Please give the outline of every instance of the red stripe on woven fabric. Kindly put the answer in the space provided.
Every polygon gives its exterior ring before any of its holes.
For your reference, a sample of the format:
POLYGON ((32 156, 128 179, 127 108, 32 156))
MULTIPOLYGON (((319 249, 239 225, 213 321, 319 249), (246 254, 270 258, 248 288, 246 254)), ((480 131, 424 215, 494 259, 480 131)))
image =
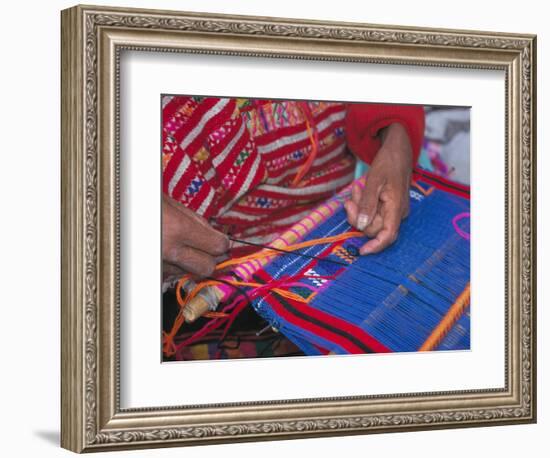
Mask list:
MULTIPOLYGON (((307 185, 323 184, 329 176, 334 177, 332 181, 335 181, 352 174, 355 169, 356 161, 352 158, 340 158, 340 161, 335 163, 330 163, 328 167, 330 171, 328 173, 314 177, 308 178, 307 185)), ((341 186, 345 186, 345 184, 341 186)))
POLYGON ((313 343, 310 342, 310 346, 311 345, 317 349, 323 355, 327 355, 329 354, 329 350, 324 348, 317 344, 313 343))
POLYGON ((419 172, 416 168, 413 172, 413 178, 420 183, 425 183, 438 189, 463 198, 469 200, 470 198, 470 192, 469 187, 463 185, 446 179, 433 174, 428 174, 424 171, 419 172))
POLYGON ((278 199, 287 199, 292 202, 288 205, 306 205, 315 201, 320 202, 332 196, 337 191, 341 188, 338 187, 330 187, 325 190, 317 192, 306 193, 299 195, 284 194, 283 191, 267 191, 255 188, 254 197, 264 197, 278 199))
POLYGON ((293 314, 273 297, 273 295, 270 295, 265 298, 275 313, 290 323, 302 329, 304 329, 342 348, 350 354, 362 354, 366 353, 363 349, 355 345, 355 344, 339 334, 331 332, 325 328, 316 325, 293 314))
POLYGON ((280 229, 275 230, 273 227, 268 227, 258 231, 257 233, 251 234, 247 232, 242 232, 240 231, 248 229, 244 227, 238 227, 232 226, 231 234, 236 238, 242 240, 250 240, 256 238, 266 238, 264 244, 270 243, 272 241, 278 236, 286 231, 290 226, 280 226, 280 229))
MULTIPOLYGON (((320 318, 315 313, 325 314, 344 326, 344 330, 352 335, 370 348, 377 352, 390 352, 392 351, 372 336, 362 329, 355 325, 339 318, 321 311, 309 305, 305 305, 312 313, 310 314, 318 319, 320 318)), ((344 241, 329 244, 324 250, 323 249, 317 257, 319 258, 323 258, 329 255, 336 246, 343 245, 344 241)), ((310 269, 315 270, 316 261, 311 259, 298 273, 298 275, 303 275, 310 269)))
POLYGON ((306 130, 306 126, 305 121, 299 123, 283 127, 280 127, 255 137, 255 142, 259 145, 266 145, 271 143, 279 138, 286 136, 293 135, 301 131, 306 130))
MULTIPOLYGON (((270 143, 278 138, 296 133, 296 129, 299 130, 306 130, 304 122, 297 124, 289 126, 278 128, 261 135, 257 136, 255 140, 258 145, 264 145, 270 143)), ((334 105, 329 107, 324 111, 316 116, 315 120, 317 123, 336 112, 343 111, 343 105, 334 105)))
MULTIPOLYGON (((207 181, 201 187, 198 193, 190 199, 188 201, 187 207, 196 212, 197 212, 210 192, 212 188, 207 181)), ((216 201, 215 196, 205 209, 200 215, 207 218, 211 215, 212 211, 212 206, 216 201)))
MULTIPOLYGON (((194 176, 198 171, 196 165, 191 161, 187 168, 179 179, 172 191, 172 193, 169 192, 169 187, 170 179, 167 171, 170 166, 174 167, 171 174, 173 176, 179 165, 183 159, 183 154, 178 158, 176 157, 176 153, 174 153, 169 161, 163 174, 163 192, 167 194, 176 199, 180 196, 182 191, 175 188, 180 187, 181 183, 189 183, 189 177, 190 175, 194 176)), ((177 152, 181 149, 178 147, 176 151, 177 152)))
MULTIPOLYGON (((360 328, 339 318, 316 309, 308 305, 299 302, 286 299, 290 303, 303 314, 313 317, 318 321, 329 324, 341 330, 357 339, 374 352, 379 353, 387 353, 392 351, 360 328)), ((295 320, 294 324, 301 322, 301 327, 330 341, 339 342, 342 347, 348 349, 352 348, 357 349, 351 353, 364 353, 364 351, 358 347, 352 342, 345 338, 328 330, 308 322, 287 312, 289 318, 295 320)), ((261 270, 255 274, 267 283, 271 280, 268 274, 261 270)), ((282 311, 283 307, 271 294, 271 297, 278 306, 277 312, 283 316, 282 311)), ((273 302, 269 302, 273 307, 273 302)))
MULTIPOLYGON (((266 190, 258 187, 255 191, 255 195, 259 197, 266 197, 280 199, 284 198, 298 201, 302 201, 320 200, 325 197, 325 198, 331 196, 335 191, 341 187, 332 187, 328 186, 327 188, 322 190, 305 192, 301 194, 285 194, 284 191, 285 188, 282 186, 280 191, 270 190, 266 190)), ((326 183, 328 185, 332 183, 326 183)))
MULTIPOLYGON (((248 194, 252 186, 256 186, 259 182, 258 176, 259 174, 257 170, 250 185, 243 193, 238 194, 241 190, 239 183, 243 183, 246 177, 238 176, 235 178, 235 182, 228 188, 223 188, 220 194, 220 198, 218 202, 218 207, 219 211, 224 210, 228 204, 229 205, 231 201, 233 203, 225 210, 224 215, 229 211, 231 211, 234 206, 239 199, 248 194)), ((219 214, 215 216, 218 218, 224 218, 219 214)))
POLYGON ((282 225, 277 228, 271 227, 258 228, 257 226, 253 226, 256 232, 239 232, 241 229, 245 231, 248 228, 236 228, 232 233, 236 238, 244 240, 249 240, 253 238, 259 237, 267 239, 265 243, 269 243, 274 240, 275 237, 283 233, 291 227, 292 223, 286 226, 282 225))
POLYGON ((191 131, 199 124, 204 115, 214 107, 220 100, 220 98, 204 98, 196 107, 191 114, 189 118, 178 130, 174 132, 174 137, 177 143, 180 143, 187 135, 191 131))
MULTIPOLYGON (((218 143, 214 142, 215 137, 209 137, 208 141, 210 150, 213 158, 223 151, 236 135, 240 129, 243 123, 242 117, 234 117, 236 118, 231 118, 219 126, 225 130, 225 135, 220 139, 218 143)), ((212 133, 216 131, 215 129, 212 133)))
MULTIPOLYGON (((191 156, 195 153, 204 142, 206 136, 210 133, 213 126, 217 123, 221 123, 223 119, 231 115, 234 108, 232 103, 228 103, 221 111, 206 122, 202 129, 192 142, 187 147, 184 151, 180 146, 177 150, 166 168, 165 179, 171 180, 178 166, 182 159, 184 154, 191 156)), ((201 103, 193 113, 189 119, 178 131, 174 133, 174 139, 179 146, 185 136, 199 124, 201 120, 216 104, 221 99, 210 98, 201 103)))
MULTIPOLYGON (((276 129, 255 139, 257 146, 266 146, 284 137, 296 135, 302 133, 307 133, 306 123, 304 122, 295 125, 276 129)), ((268 153, 263 153, 264 157, 269 160, 275 159, 278 156, 284 155, 306 146, 311 142, 308 135, 304 139, 293 142, 276 149, 268 153)), ((318 133, 320 140, 333 132, 338 127, 344 127, 344 119, 334 121, 330 123, 318 133)), ((316 118, 316 125, 334 113, 327 111, 316 118)), ((343 110, 341 108, 335 112, 343 110)))
POLYGON ((257 217, 252 220, 242 219, 237 216, 217 218, 217 223, 228 226, 235 226, 241 232, 247 231, 247 236, 251 237, 259 235, 271 228, 267 233, 280 231, 287 227, 291 226, 301 220, 304 217, 298 213, 294 215, 286 215, 290 218, 288 222, 279 222, 284 219, 284 210, 277 211, 276 220, 268 216, 264 217, 257 217))
POLYGON ((163 124, 169 121, 174 116, 181 106, 191 99, 191 97, 175 96, 163 109, 163 124))
MULTIPOLYGON (((298 196, 293 196, 279 193, 275 199, 283 202, 270 207, 255 207, 248 203, 251 199, 254 203, 258 198, 266 196, 267 192, 260 192, 257 188, 250 191, 246 200, 242 202, 235 203, 231 210, 242 214, 257 217, 252 221, 234 215, 230 216, 221 216, 218 220, 220 224, 237 225, 241 231, 257 225, 259 226, 267 224, 274 225, 280 220, 296 215, 312 209, 322 201, 334 194, 335 191, 345 186, 345 184, 337 188, 331 188, 321 193, 309 194, 298 196)), ((320 184, 327 180, 335 180, 347 175, 352 171, 353 167, 349 167, 335 170, 332 174, 319 177, 320 184)), ((293 224, 298 219, 294 219, 278 227, 279 228, 293 224)))
POLYGON ((423 169, 415 168, 413 172, 418 175, 427 179, 432 179, 440 181, 442 185, 447 185, 452 187, 457 188, 465 192, 470 192, 470 186, 456 182, 457 181, 450 180, 434 173, 423 169))
POLYGON ((337 164, 333 165, 333 169, 322 175, 315 177, 308 178, 305 182, 305 186, 311 186, 334 182, 346 176, 351 174, 355 167, 355 163, 351 161, 347 163, 337 164))
POLYGON ((249 240, 258 237, 264 238, 265 237, 270 239, 265 242, 267 243, 272 241, 274 236, 282 234, 291 227, 297 221, 293 221, 288 224, 282 224, 278 226, 274 226, 270 224, 263 224, 233 225, 232 228, 236 238, 249 240))
MULTIPOLYGON (((199 147, 204 144, 208 135, 215 129, 220 126, 229 119, 234 111, 235 102, 231 99, 218 113, 213 116, 205 123, 203 127, 192 142, 186 147, 188 151, 194 150, 198 150, 199 147)), ((184 136, 178 143, 181 143, 185 138, 184 136)))
MULTIPOLYGON (((314 177, 307 175, 304 181, 306 186, 323 185, 327 185, 326 191, 314 192, 309 194, 293 195, 284 191, 289 188, 293 175, 291 174, 277 184, 265 183, 280 188, 280 191, 266 191, 261 189, 254 189, 247 195, 254 198, 253 202, 259 198, 268 196, 276 202, 274 207, 269 208, 282 208, 282 205, 291 205, 294 203, 308 203, 314 200, 316 201, 321 200, 319 196, 329 196, 341 187, 345 187, 346 183, 331 188, 330 184, 350 175, 353 171, 356 163, 352 160, 347 161, 340 158, 339 162, 323 164, 317 168, 316 172, 328 167, 329 171, 325 174, 314 177)), ((249 200, 245 199, 232 208, 245 213, 256 214, 261 213, 261 209, 249 204, 249 200)))
MULTIPOLYGON (((235 176, 235 180, 226 190, 226 194, 223 200, 220 201, 220 208, 222 208, 238 195, 242 197, 242 196, 246 195, 258 185, 260 184, 265 174, 265 168, 257 151, 252 150, 249 155, 239 167, 232 166, 235 176), (256 170, 252 170, 255 163, 257 163, 256 170), (252 172, 253 174, 249 181, 249 177, 252 172)), ((225 173, 230 172, 227 169, 225 173)))
MULTIPOLYGON (((214 168, 218 171, 226 172, 233 166, 240 152, 244 150, 250 138, 246 125, 244 131, 240 138, 236 143, 223 161, 214 168)), ((260 154, 254 149, 253 149, 247 161, 252 158, 253 160, 255 155, 260 154)), ((224 149, 216 151, 212 151, 212 159, 218 155, 224 149)), ((231 137, 232 140, 236 135, 240 128, 240 124, 231 137)), ((242 169, 244 168, 246 161, 238 168, 242 169)))
MULTIPOLYGON (((283 210, 287 211, 287 217, 296 212, 291 207, 294 202, 287 200, 280 200, 276 202, 271 202, 269 207, 264 207, 254 206, 246 202, 233 205, 230 210, 248 215, 252 216, 257 215, 262 216, 266 216, 266 212, 271 214, 275 211, 283 210)), ((249 197, 247 195, 247 200, 249 197)))
MULTIPOLYGON (((298 214, 294 221, 277 226, 272 226, 273 220, 269 219, 260 224, 256 221, 244 222, 240 226, 233 225, 232 233, 236 238, 244 240, 257 237, 268 237, 272 240, 277 236, 289 230, 294 224, 302 219, 298 214), (272 223, 270 224, 264 224, 266 223, 272 223)), ((319 202, 314 202, 309 205, 309 211, 313 211, 318 206, 319 202)), ((301 211, 308 210, 308 209, 303 207, 301 211)), ((220 218, 217 222, 221 223, 220 218)))
MULTIPOLYGON (((271 222, 277 222, 277 221, 303 212, 312 206, 309 203, 304 205, 296 205, 297 201, 290 199, 282 199, 280 205, 278 202, 275 206, 267 207, 255 207, 251 205, 243 204, 234 205, 230 210, 250 216, 257 216, 271 222)), ((255 200, 257 199, 252 196, 255 200)))
MULTIPOLYGON (((326 162, 319 164, 319 161, 333 153, 336 149, 340 148, 345 141, 343 137, 336 140, 336 141, 320 150, 313 164, 308 173, 308 175, 326 166, 332 162, 339 159, 342 155, 346 154, 344 149, 342 150, 342 154, 338 155, 326 162)), ((266 161, 266 167, 269 173, 270 179, 275 179, 286 173, 290 169, 297 168, 307 160, 308 155, 304 155, 302 158, 296 161, 287 161, 291 163, 281 167, 275 166, 272 161, 266 161)), ((294 177, 290 174, 288 178, 292 179, 294 177)), ((296 169, 295 173, 297 173, 296 169)))
MULTIPOLYGON (((325 136, 330 133, 331 133, 337 128, 344 128, 345 124, 345 116, 341 119, 336 119, 334 120, 321 130, 319 131, 319 135, 321 136, 325 136)), ((317 125, 320 121, 316 121, 317 125)))
MULTIPOLYGON (((300 134, 304 133, 306 134, 303 139, 292 142, 279 147, 270 152, 261 152, 261 145, 256 142, 258 149, 266 161, 273 161, 285 156, 293 153, 297 151, 307 149, 311 149, 311 141, 308 135, 305 127, 296 132, 296 134, 300 134)), ((299 165, 301 160, 303 162, 308 155, 304 153, 304 157, 297 161, 292 164, 299 165)), ((281 140, 284 138, 281 136, 281 140)))
MULTIPOLYGON (((295 134, 305 133, 306 134, 304 138, 284 145, 275 149, 273 151, 261 153, 267 161, 272 161, 283 156, 291 154, 298 150, 306 148, 311 150, 311 140, 308 134, 305 125, 300 125, 300 129, 295 134)), ((318 135, 320 141, 333 133, 335 128, 339 125, 344 125, 344 121, 335 121, 321 131, 318 135)), ((308 154, 298 161, 294 162, 294 165, 298 165, 306 160, 308 154)), ((259 146, 266 146, 257 142, 255 143, 259 146)), ((277 137, 282 139, 283 135, 277 137)))
MULTIPOLYGON (((193 179, 198 178, 202 181, 206 181, 202 173, 200 171, 192 161, 191 163, 174 188, 172 194, 174 198, 181 200, 182 195, 186 193, 187 188, 191 183, 193 179)), ((197 195, 201 192, 207 183, 207 181, 201 187, 197 195)), ((196 198, 196 195, 192 197, 188 196, 189 201, 196 198)))
MULTIPOLYGON (((210 132, 209 130, 215 123, 219 123, 224 116, 230 115, 233 109, 232 104, 228 103, 221 112, 214 116, 208 121, 192 143, 187 147, 185 152, 180 146, 176 151, 167 166, 163 178, 167 187, 182 159, 185 154, 192 156, 204 141, 206 135, 210 132)), ((215 98, 210 98, 202 102, 193 113, 189 119, 174 135, 177 144, 179 145, 186 134, 199 124, 202 117, 220 100, 215 98)))
MULTIPOLYGON (((247 194, 246 199, 239 202, 232 206, 231 211, 236 211, 248 215, 262 215, 267 212, 271 212, 269 217, 266 213, 266 218, 275 220, 272 212, 285 210, 288 217, 294 213, 298 213, 298 211, 293 211, 295 206, 300 205, 303 209, 313 203, 319 203, 328 197, 332 196, 340 187, 330 188, 321 194, 321 198, 319 193, 309 195, 305 194, 300 196, 284 195, 281 194, 276 197, 270 197, 270 206, 260 207, 256 203, 259 198, 266 198, 265 193, 260 193, 253 190, 247 194)), ((314 182, 308 183, 313 185, 318 184, 330 183, 330 181, 335 181, 350 174, 353 168, 349 167, 345 169, 338 169, 331 173, 318 178, 314 182)))
POLYGON ((446 187, 447 186, 442 186, 438 183, 434 181, 430 180, 418 180, 419 183, 424 183, 429 186, 433 186, 435 188, 456 196, 459 197, 463 198, 467 200, 470 200, 470 195, 467 193, 462 192, 458 190, 446 187))
POLYGON ((181 193, 181 189, 176 189, 177 187, 181 188, 180 184, 191 167, 197 171, 199 170, 198 165, 192 158, 198 151, 201 145, 200 143, 194 143, 193 145, 187 148, 185 152, 177 145, 176 149, 169 161, 163 175, 163 188, 165 188, 165 192, 168 192, 168 188, 169 184, 180 164, 186 155, 192 160, 186 172, 178 181, 175 186, 172 194, 176 196, 181 193))
POLYGON ((170 196, 176 200, 189 202, 191 200, 186 193, 186 189, 197 176, 200 176, 200 173, 192 163, 184 173, 173 190, 170 196), (183 198, 184 194, 187 198, 185 199, 183 198))
MULTIPOLYGON (((163 176, 163 189, 165 193, 168 193, 169 184, 174 175, 183 159, 186 153, 178 146, 176 146, 176 149, 169 161, 164 171, 163 176)), ((179 181, 181 182, 182 176, 179 181)))

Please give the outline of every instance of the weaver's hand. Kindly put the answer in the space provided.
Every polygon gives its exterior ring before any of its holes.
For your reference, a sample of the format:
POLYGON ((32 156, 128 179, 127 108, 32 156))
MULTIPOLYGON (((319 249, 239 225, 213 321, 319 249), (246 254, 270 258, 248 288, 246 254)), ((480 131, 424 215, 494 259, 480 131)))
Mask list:
POLYGON ((225 254, 229 247, 229 240, 225 235, 212 228, 204 219, 171 198, 163 195, 162 211, 162 242, 163 276, 178 275, 185 273, 191 273, 201 277, 209 276, 214 270, 216 264, 215 257, 225 254))
POLYGON ((381 251, 394 242, 397 238, 401 220, 407 216, 409 211, 409 188, 412 170, 412 148, 405 128, 399 124, 392 124, 383 130, 382 137, 383 143, 376 155, 367 173, 366 186, 362 189, 356 184, 352 190, 352 198, 345 203, 349 223, 372 238, 360 248, 360 253, 364 255, 381 251))

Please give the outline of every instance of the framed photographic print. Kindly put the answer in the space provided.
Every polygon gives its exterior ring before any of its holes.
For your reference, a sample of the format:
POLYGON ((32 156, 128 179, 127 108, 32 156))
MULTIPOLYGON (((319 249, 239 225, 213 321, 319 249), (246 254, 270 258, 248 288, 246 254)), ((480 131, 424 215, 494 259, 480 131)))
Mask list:
POLYGON ((62 447, 78 452, 533 422, 536 418, 535 174, 536 37, 530 35, 83 6, 62 11, 62 447))

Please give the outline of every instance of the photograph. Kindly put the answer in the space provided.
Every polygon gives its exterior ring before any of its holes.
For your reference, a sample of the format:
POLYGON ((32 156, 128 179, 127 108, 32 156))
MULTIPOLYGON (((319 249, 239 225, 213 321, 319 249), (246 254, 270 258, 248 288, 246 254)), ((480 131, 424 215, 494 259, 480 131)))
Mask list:
POLYGON ((550 448, 550 397, 543 392, 550 382, 549 256, 550 232, 549 138, 550 93, 541 82, 550 81, 550 29, 544 1, 463 0, 447 5, 435 0, 378 2, 274 0, 95 0, 90 4, 32 0, 4 3, 2 28, 1 164, 2 226, 2 416, 4 457, 66 458, 80 453, 127 458, 353 458, 357 457, 538 458, 550 448))
POLYGON ((60 444, 78 453, 335 436, 441 430, 537 422, 537 233, 536 153, 537 35, 511 26, 425 23, 422 15, 389 22, 352 14, 331 20, 302 9, 302 18, 222 10, 208 12, 79 5, 61 10, 60 25, 60 319, 57 340, 60 344, 60 444))
POLYGON ((453 350, 470 350, 470 107, 222 97, 164 94, 160 98, 162 125, 162 308, 162 361, 178 361, 453 350))

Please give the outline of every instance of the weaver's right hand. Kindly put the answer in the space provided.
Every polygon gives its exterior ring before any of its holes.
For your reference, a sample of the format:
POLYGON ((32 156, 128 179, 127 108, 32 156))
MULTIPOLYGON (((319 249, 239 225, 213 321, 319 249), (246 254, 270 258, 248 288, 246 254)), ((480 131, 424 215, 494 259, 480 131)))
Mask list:
POLYGON ((164 278, 174 275, 181 275, 185 273, 191 273, 198 277, 205 277, 211 275, 216 265, 215 258, 226 253, 229 248, 229 240, 225 235, 214 229, 201 217, 181 204, 163 194, 162 213, 162 244, 163 274, 164 278))

